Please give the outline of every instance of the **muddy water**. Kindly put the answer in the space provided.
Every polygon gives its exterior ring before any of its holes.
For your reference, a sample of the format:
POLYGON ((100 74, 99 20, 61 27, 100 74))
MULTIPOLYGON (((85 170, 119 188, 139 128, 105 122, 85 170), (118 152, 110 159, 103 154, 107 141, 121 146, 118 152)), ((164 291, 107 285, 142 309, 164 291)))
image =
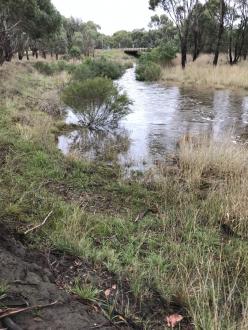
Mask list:
MULTIPOLYGON (((241 135, 247 131, 248 123, 248 93, 226 90, 203 90, 173 86, 162 86, 158 84, 139 82, 135 80, 134 68, 126 71, 123 77, 117 82, 121 88, 125 90, 131 100, 133 100, 132 111, 120 124, 121 130, 119 130, 117 139, 107 133, 94 136, 76 130, 67 134, 59 137, 59 147, 64 153, 68 153, 72 148, 86 153, 88 158, 93 158, 102 153, 106 153, 106 146, 116 146, 119 161, 134 168, 142 169, 149 166, 176 148, 176 143, 183 134, 208 134, 216 138, 228 134, 232 141, 239 140, 241 135), (124 145, 120 137, 124 133, 124 145), (130 142, 127 146, 127 137, 129 137, 130 142)), ((68 110, 66 123, 76 123, 77 119, 72 110, 68 110)))

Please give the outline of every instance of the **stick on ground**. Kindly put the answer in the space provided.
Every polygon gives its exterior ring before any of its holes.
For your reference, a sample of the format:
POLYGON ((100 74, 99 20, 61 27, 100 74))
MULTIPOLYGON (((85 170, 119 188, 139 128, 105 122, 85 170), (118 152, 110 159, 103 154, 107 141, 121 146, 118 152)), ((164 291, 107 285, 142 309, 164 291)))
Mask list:
POLYGON ((44 224, 45 226, 45 224, 53 212, 54 211, 50 211, 49 213, 43 221, 42 223, 31 228, 24 232, 26 233, 24 233, 25 235, 43 226, 44 224))

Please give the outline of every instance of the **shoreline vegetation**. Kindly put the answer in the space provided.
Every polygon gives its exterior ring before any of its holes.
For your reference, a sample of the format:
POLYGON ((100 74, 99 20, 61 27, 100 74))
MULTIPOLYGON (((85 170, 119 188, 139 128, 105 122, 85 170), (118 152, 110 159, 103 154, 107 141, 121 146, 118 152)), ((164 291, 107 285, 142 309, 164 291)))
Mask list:
MULTIPOLYGON (((247 234, 248 152, 246 147, 225 142, 217 143, 206 137, 185 136, 178 143, 178 153, 173 159, 173 166, 162 162, 142 175, 124 179, 121 166, 114 163, 110 165, 103 161, 88 162, 73 155, 63 156, 57 148, 56 137, 62 125, 63 117, 60 100, 61 92, 72 76, 65 69, 48 76, 38 72, 30 62, 4 64, 0 69, 0 91, 2 96, 0 102, 0 189, 1 193, 0 214, 2 225, 24 241, 28 249, 61 256, 72 262, 67 265, 70 270, 70 281, 60 272, 59 282, 65 290, 76 295, 100 312, 113 324, 132 329, 164 329, 166 316, 176 313, 183 316, 179 329, 211 329, 246 330, 248 326, 248 239, 247 234), (49 215, 49 219, 39 229, 23 234, 31 228, 41 224, 49 215)), ((1 282, 4 292, 13 290, 15 285, 1 282)))
POLYGON ((180 61, 180 56, 173 60, 171 65, 166 66, 162 68, 161 81, 162 83, 174 83, 186 86, 192 86, 201 88, 222 89, 232 89, 236 90, 239 89, 248 90, 248 65, 246 61, 242 61, 235 65, 230 66, 227 62, 226 56, 222 55, 218 66, 212 66, 212 59, 211 55, 203 54, 193 63, 191 59, 184 70, 181 69, 179 61, 180 61))
POLYGON ((141 55, 137 62, 136 73, 136 79, 143 81, 157 81, 162 84, 171 83, 183 86, 191 86, 199 88, 224 89, 230 89, 235 90, 239 89, 246 90, 248 89, 248 65, 247 61, 243 61, 231 66, 224 54, 220 55, 218 66, 213 66, 212 61, 212 55, 208 54, 202 54, 194 61, 192 61, 192 56, 188 55, 188 60, 187 65, 183 71, 180 64, 181 60, 181 54, 176 54, 175 50, 168 54, 168 51, 162 56, 162 51, 156 48, 149 52, 141 55), (160 54, 160 59, 156 53, 160 54))

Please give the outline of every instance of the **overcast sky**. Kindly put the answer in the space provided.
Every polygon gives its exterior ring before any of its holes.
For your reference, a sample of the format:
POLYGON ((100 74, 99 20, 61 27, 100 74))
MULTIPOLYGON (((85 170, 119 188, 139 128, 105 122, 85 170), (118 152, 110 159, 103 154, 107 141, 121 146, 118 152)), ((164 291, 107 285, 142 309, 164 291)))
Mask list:
POLYGON ((132 30, 136 28, 146 28, 150 20, 150 17, 155 13, 149 9, 149 0, 51 0, 61 14, 67 17, 74 16, 72 17, 80 18, 84 21, 92 20, 93 21, 101 26, 101 32, 107 34, 112 34, 119 30, 132 30))

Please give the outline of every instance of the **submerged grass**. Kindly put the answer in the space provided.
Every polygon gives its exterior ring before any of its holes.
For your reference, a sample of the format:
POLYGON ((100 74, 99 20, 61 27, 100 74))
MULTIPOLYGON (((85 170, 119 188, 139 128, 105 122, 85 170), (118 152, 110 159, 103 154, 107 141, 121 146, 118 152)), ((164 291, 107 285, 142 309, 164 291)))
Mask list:
MULTIPOLYGON (((2 67, 1 74, 10 77, 0 87, 6 94, 1 100, 0 133, 0 190, 1 194, 0 217, 5 223, 17 227, 19 231, 42 221, 52 209, 53 213, 46 225, 41 228, 38 234, 29 234, 35 247, 55 248, 80 257, 94 265, 98 270, 100 266, 115 276, 118 288, 124 283, 128 282, 128 291, 123 292, 124 297, 115 304, 123 316, 133 320, 145 329, 159 329, 164 327, 164 318, 168 312, 175 311, 172 306, 179 306, 176 310, 186 316, 189 323, 197 329, 211 330, 236 329, 245 330, 248 326, 248 242, 247 207, 248 185, 248 152, 245 147, 230 144, 226 141, 216 142, 205 139, 184 139, 180 145, 177 163, 173 168, 161 164, 142 177, 123 180, 119 166, 110 166, 103 162, 92 163, 61 155, 55 144, 54 132, 58 119, 50 114, 40 111, 39 103, 27 104, 27 94, 37 98, 64 81, 61 76, 46 77, 35 72, 27 66, 13 66, 2 67), (138 213, 151 208, 156 213, 149 213, 146 217, 135 222, 138 213), (222 224, 229 226, 237 235, 230 235, 222 230, 222 224), (17 80, 11 78, 14 69, 17 80), (131 295, 130 306, 127 299, 131 295)), ((73 291, 85 299, 97 300, 102 288, 93 282, 86 285, 74 285, 73 291)))

